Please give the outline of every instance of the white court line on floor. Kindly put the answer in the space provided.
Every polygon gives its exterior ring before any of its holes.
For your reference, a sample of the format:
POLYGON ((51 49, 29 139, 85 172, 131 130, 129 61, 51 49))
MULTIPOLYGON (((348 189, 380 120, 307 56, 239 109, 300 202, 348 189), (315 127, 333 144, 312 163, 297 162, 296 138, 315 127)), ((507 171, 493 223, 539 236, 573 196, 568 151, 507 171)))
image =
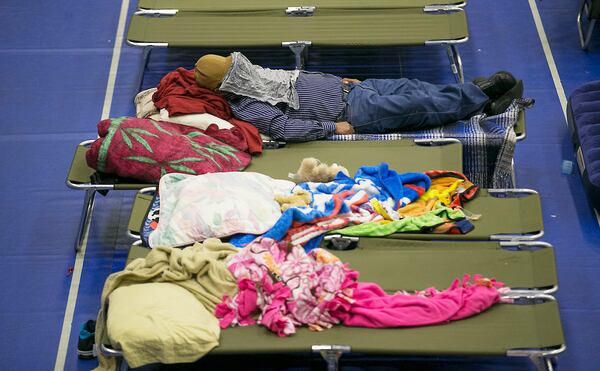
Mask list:
MULTIPOLYGON (((84 231, 84 236, 82 245, 80 250, 76 255, 75 261, 63 323, 54 369, 56 371, 60 371, 64 370, 66 358, 68 352, 70 336, 82 271, 88 239, 89 229, 84 231)), ((122 0, 119 18, 113 50, 112 57, 106 89, 101 119, 109 118, 113 97, 114 89, 122 47, 125 26, 129 5, 129 0, 122 0)))
MULTIPOLYGON (((567 125, 567 100, 566 96, 558 71, 542 22, 536 2, 536 0, 529 0, 530 7, 536 27, 544 52, 552 77, 559 100, 561 105, 565 120, 565 124, 567 125)), ((594 210, 598 225, 600 226, 600 215, 597 210, 594 210)))
POLYGON ((529 4, 540 40, 551 74, 555 87, 563 112, 565 119, 565 124, 567 124, 566 118, 567 100, 553 55, 547 38, 539 12, 537 7, 536 0, 529 0, 529 4))

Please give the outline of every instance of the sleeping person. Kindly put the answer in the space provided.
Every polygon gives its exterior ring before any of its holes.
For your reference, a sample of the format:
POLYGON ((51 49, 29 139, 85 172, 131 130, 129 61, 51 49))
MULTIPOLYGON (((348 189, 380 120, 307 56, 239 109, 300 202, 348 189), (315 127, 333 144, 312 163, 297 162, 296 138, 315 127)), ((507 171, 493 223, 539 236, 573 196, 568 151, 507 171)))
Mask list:
POLYGON ((320 139, 336 134, 373 134, 426 129, 444 125, 482 113, 493 115, 503 113, 514 99, 522 97, 523 83, 508 72, 500 71, 487 78, 478 78, 471 82, 460 84, 445 84, 437 85, 414 79, 369 79, 361 81, 319 72, 271 69, 252 64, 242 53, 235 52, 226 57, 210 54, 202 56, 195 65, 195 79, 200 87, 223 93, 230 105, 235 116, 256 126, 260 132, 276 140, 293 141, 306 141, 320 139))

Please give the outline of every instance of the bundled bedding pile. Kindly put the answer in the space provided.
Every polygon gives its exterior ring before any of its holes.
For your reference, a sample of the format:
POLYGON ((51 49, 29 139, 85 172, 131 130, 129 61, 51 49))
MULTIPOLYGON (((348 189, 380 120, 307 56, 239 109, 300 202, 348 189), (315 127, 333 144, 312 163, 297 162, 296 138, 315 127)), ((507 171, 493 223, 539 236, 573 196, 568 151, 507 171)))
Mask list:
POLYGON ((460 173, 447 171, 431 171, 424 173, 398 173, 383 163, 377 166, 362 166, 352 178, 340 170, 330 182, 304 182, 296 184, 254 173, 221 173, 202 176, 191 176, 180 174, 169 174, 161 179, 159 191, 142 226, 142 239, 150 246, 181 246, 211 237, 228 238, 233 244, 241 247, 260 236, 300 245, 309 250, 318 246, 325 234, 329 232, 355 236, 385 236, 395 233, 409 232, 466 234, 474 228, 462 207, 465 202, 475 197, 478 188, 460 173), (268 210, 257 219, 260 210, 268 210))
POLYGON ((262 141, 257 129, 248 123, 233 117, 230 107, 223 97, 212 91, 198 87, 195 82, 193 71, 179 68, 163 77, 157 88, 142 92, 135 98, 137 117, 122 117, 103 120, 98 123, 98 137, 86 154, 87 165, 99 172, 147 182, 158 182, 161 176, 170 173, 202 174, 243 170, 251 161, 251 155, 261 154, 262 148, 262 141))

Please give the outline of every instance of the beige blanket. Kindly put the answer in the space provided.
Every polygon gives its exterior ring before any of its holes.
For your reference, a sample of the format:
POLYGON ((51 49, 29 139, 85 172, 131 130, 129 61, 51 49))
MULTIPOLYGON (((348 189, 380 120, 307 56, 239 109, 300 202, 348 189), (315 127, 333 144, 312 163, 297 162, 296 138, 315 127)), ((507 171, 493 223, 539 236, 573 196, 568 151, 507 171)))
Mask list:
MULTIPOLYGON (((232 296, 236 290, 236 282, 227 269, 225 265, 228 258, 240 250, 230 244, 223 243, 217 239, 209 239, 201 243, 197 243, 182 250, 174 248, 158 247, 151 250, 147 257, 134 260, 123 271, 112 274, 106 280, 101 298, 101 308, 98 315, 96 330, 96 344, 100 344, 108 338, 112 342, 111 334, 106 334, 106 317, 109 296, 117 289, 143 283, 156 282, 170 282, 189 291, 212 315, 216 306, 225 294, 232 296)), ((125 354, 137 354, 132 360, 126 358, 132 367, 138 367, 147 364, 160 362, 165 363, 189 362, 194 360, 182 359, 173 353, 163 354, 155 352, 146 352, 138 348, 144 346, 144 342, 135 336, 130 342, 126 337, 118 340, 118 345, 125 354)), ((113 358, 109 358, 99 355, 99 367, 95 370, 114 370, 116 365, 113 358)), ((192 350, 199 358, 212 348, 210 340, 192 350)), ((213 346, 217 344, 218 336, 218 331, 213 346)), ((126 296, 121 293, 120 297, 126 296)), ((206 332, 201 336, 206 336, 206 332)))

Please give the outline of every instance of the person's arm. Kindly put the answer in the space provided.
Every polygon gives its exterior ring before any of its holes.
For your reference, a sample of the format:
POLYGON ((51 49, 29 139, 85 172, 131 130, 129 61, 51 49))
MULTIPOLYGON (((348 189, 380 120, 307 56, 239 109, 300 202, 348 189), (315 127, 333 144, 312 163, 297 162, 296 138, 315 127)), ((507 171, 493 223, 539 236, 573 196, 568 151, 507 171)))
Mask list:
POLYGON ((229 102, 234 115, 238 118, 249 122, 258 128, 259 132, 265 135, 269 135, 273 140, 296 141, 307 141, 325 138, 336 132, 336 123, 332 121, 326 121, 295 119, 288 116, 280 109, 268 103, 262 102, 252 98, 244 97, 238 97, 229 102))
POLYGON ((361 80, 356 79, 352 78, 342 78, 342 83, 345 84, 357 84, 361 83, 361 80))

